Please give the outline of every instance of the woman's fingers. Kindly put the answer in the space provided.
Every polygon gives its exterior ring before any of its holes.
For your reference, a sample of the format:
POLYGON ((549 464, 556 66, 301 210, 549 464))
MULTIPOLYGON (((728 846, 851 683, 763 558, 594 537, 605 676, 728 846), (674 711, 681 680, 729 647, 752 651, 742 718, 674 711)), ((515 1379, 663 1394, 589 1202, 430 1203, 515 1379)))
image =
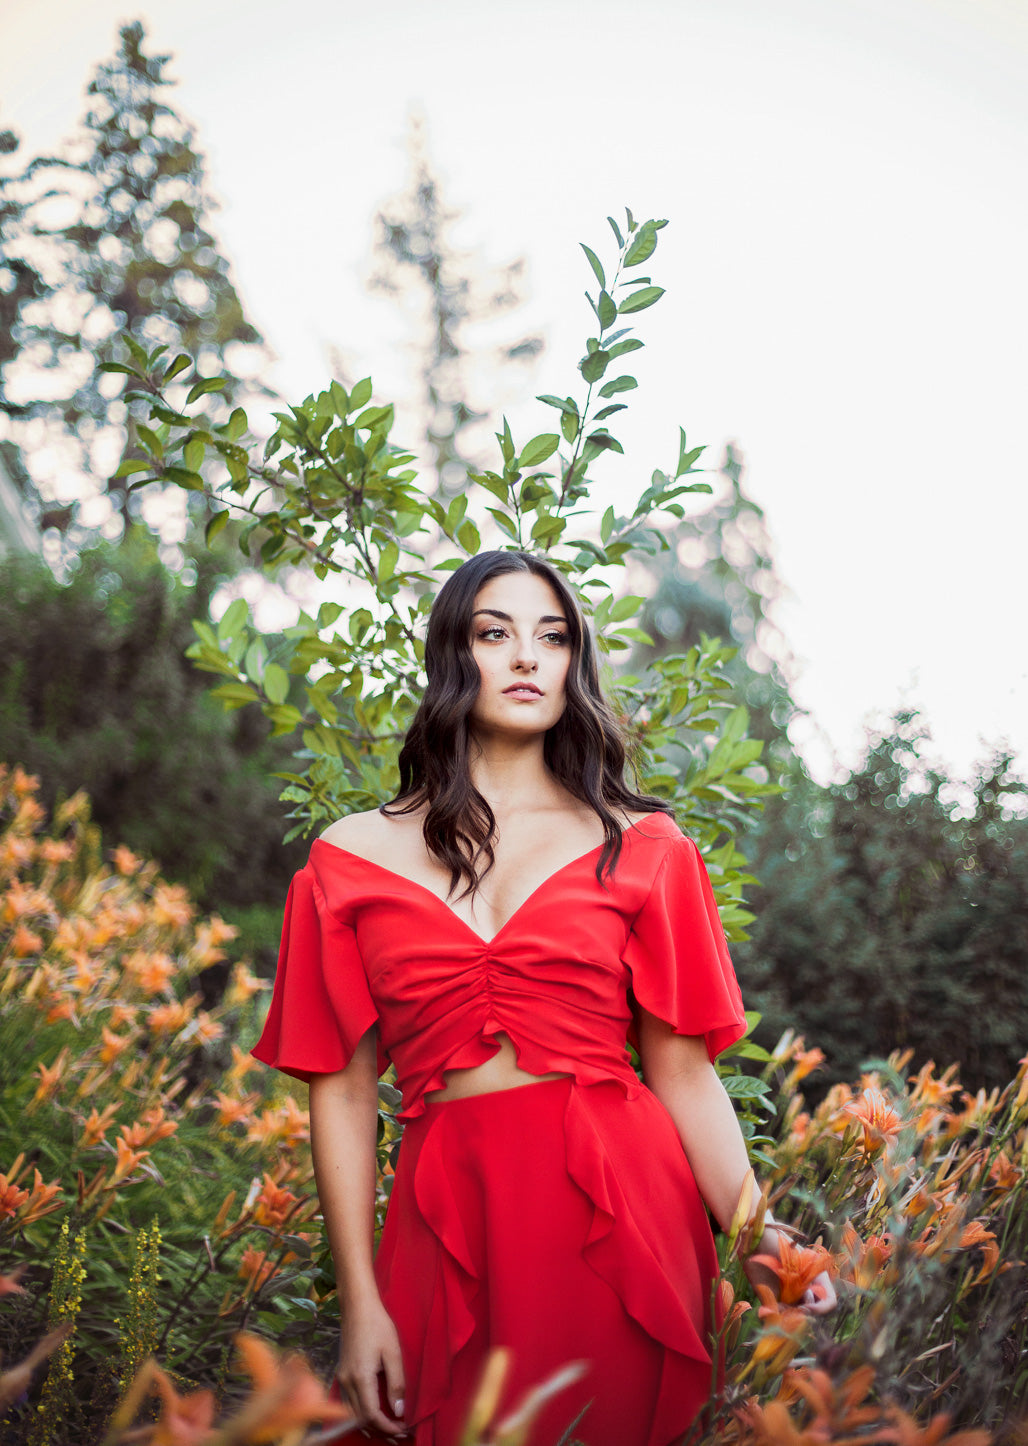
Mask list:
POLYGON ((402 1391, 402 1370, 397 1362, 393 1377, 400 1382, 399 1387, 390 1387, 388 1370, 373 1370, 369 1368, 349 1371, 340 1379, 345 1396, 363 1426, 375 1428, 389 1435, 401 1435, 405 1433, 405 1427, 401 1418, 403 1408, 402 1391))
POLYGON ((802 1303, 803 1308, 811 1314, 827 1314, 836 1308, 837 1298, 833 1282, 826 1271, 818 1275, 810 1288, 806 1291, 802 1303))
POLYGON ((384 1370, 386 1402, 394 1417, 401 1425, 404 1412, 404 1398, 405 1390, 402 1357, 397 1343, 383 1350, 382 1357, 384 1370))

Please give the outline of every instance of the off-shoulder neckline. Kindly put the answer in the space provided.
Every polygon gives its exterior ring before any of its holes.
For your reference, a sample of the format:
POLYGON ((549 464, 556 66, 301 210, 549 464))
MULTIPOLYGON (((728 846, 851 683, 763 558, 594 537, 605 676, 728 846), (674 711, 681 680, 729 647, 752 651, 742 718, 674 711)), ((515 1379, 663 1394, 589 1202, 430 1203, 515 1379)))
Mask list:
MULTIPOLYGON (((431 898, 467 933, 483 947, 489 948, 513 925, 528 906, 551 884, 565 873, 591 859, 605 847, 602 842, 584 853, 570 860, 555 870, 536 886, 508 917, 496 932, 487 938, 460 917, 446 901, 432 889, 364 856, 333 843, 320 836, 312 845, 312 849, 319 844, 331 852, 353 860, 385 875, 431 898)), ((667 818, 675 822, 669 815, 655 812, 642 816, 622 830, 622 838, 638 830, 641 824, 655 818, 667 818)))

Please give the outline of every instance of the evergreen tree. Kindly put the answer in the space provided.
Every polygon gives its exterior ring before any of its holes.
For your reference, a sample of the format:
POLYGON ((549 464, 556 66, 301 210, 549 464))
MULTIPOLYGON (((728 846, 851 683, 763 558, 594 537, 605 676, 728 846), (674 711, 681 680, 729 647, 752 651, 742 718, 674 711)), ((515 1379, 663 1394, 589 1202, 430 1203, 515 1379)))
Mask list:
POLYGON ((900 713, 885 732, 870 738, 866 758, 844 783, 824 788, 797 776, 784 796, 770 803, 753 842, 753 865, 762 882, 749 942, 737 947, 749 1002, 763 1013, 767 1040, 792 1027, 827 1055, 823 1081, 852 1079, 866 1062, 901 1047, 914 1050, 913 1069, 933 1058, 940 1067, 958 1061, 962 1080, 971 1089, 1002 1084, 1015 1073, 1028 1036, 1028 1001, 1024 985, 1028 948, 1028 821, 1018 803, 1028 790, 1003 751, 986 760, 968 785, 959 785, 927 761, 928 733, 916 714, 900 713))
MULTIPOLYGON (((456 248, 450 233, 459 213, 447 207, 440 182, 429 160, 422 122, 413 121, 409 141, 410 176, 405 190, 386 204, 376 218, 375 266, 371 279, 372 289, 397 299, 412 300, 422 311, 421 335, 416 345, 418 405, 437 493, 453 497, 466 487, 468 467, 476 464, 466 437, 469 429, 488 414, 474 403, 469 377, 473 361, 480 394, 485 391, 480 373, 512 363, 532 360, 544 345, 538 336, 525 336, 489 347, 475 347, 471 334, 476 324, 491 322, 521 305, 524 264, 522 258, 499 268, 484 269, 472 256, 456 248)), ((496 387, 490 383, 492 403, 488 416, 496 413, 496 387)))
POLYGON ((202 372, 229 378, 220 400, 222 416, 244 395, 264 356, 259 334, 247 319, 209 226, 213 208, 193 130, 166 101, 168 56, 146 54, 144 28, 138 21, 121 29, 118 55, 98 68, 88 90, 90 104, 80 134, 62 155, 36 158, 18 175, 7 175, 0 193, 0 306, 8 340, 0 351, 0 403, 39 488, 44 524, 60 526, 70 546, 79 546, 100 527, 111 536, 119 530, 118 517, 132 514, 125 481, 110 481, 134 425, 121 378, 98 370, 119 351, 118 338, 125 330, 148 350, 159 344, 195 356, 202 372), (39 462, 42 440, 59 455, 60 483, 39 462))
POLYGON ((631 671, 662 656, 689 651, 705 636, 721 638, 739 650, 727 669, 736 697, 751 713, 753 734, 770 745, 765 756, 774 772, 793 774, 800 766, 785 730, 798 710, 789 693, 790 653, 774 616, 774 605, 784 592, 764 512, 742 487, 743 465, 739 452, 730 443, 719 471, 721 481, 713 504, 681 521, 667 533, 669 548, 646 561, 645 569, 656 582, 645 607, 642 625, 654 643, 639 646, 633 656, 631 671))
POLYGON ((145 857, 156 857, 167 877, 186 883, 206 907, 232 911, 280 905, 291 872, 302 864, 303 846, 281 846, 286 823, 273 772, 290 764, 286 743, 268 738, 269 726, 254 709, 229 715, 214 703, 184 652, 194 638, 192 619, 208 620, 210 596, 224 577, 223 561, 199 546, 191 550, 198 581, 190 587, 159 564, 155 538, 137 526, 118 545, 104 544, 80 553, 67 583, 59 583, 40 558, 10 557, 0 566, 0 760, 38 773, 46 806, 82 788, 92 797, 93 816, 111 846, 122 842, 145 857))

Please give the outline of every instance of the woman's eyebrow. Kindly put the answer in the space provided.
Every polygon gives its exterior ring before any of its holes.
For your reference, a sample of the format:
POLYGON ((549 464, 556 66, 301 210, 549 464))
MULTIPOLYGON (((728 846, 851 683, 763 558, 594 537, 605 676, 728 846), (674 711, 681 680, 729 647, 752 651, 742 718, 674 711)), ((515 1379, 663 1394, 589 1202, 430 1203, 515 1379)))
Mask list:
MULTIPOLYGON (((488 615, 509 623, 513 623, 513 618, 504 612, 492 609, 477 609, 472 616, 488 615)), ((566 623, 566 618, 562 615, 544 615, 539 620, 540 623, 551 623, 555 622, 566 623)))

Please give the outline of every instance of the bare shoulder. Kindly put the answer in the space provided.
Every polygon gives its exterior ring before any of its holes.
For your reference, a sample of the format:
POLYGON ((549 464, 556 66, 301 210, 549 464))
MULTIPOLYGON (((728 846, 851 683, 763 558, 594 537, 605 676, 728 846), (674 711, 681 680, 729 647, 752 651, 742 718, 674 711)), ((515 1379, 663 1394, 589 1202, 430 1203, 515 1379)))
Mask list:
POLYGON ((420 822, 407 815, 385 815, 376 808, 349 814, 333 822, 319 837, 326 842, 342 849, 369 856, 385 850, 401 836, 412 830, 420 832, 420 822))

